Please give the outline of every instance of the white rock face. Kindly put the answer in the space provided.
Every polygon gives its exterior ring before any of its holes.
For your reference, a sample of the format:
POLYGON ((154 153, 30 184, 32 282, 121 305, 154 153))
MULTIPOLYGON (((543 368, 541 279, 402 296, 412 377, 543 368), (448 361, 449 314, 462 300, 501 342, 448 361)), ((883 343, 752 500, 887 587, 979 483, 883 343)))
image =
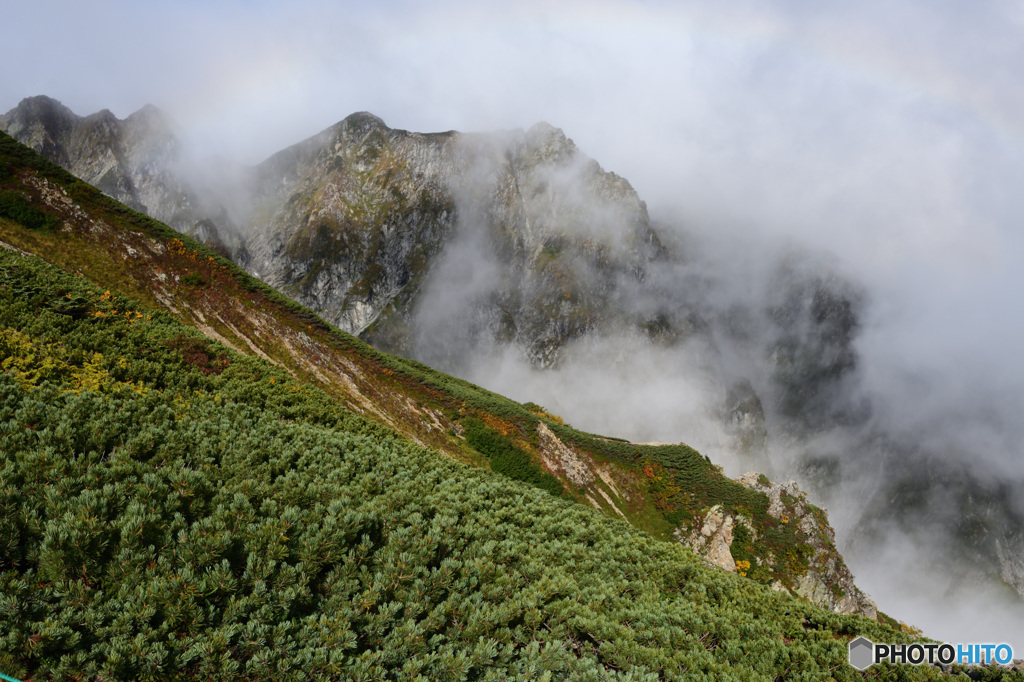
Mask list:
POLYGON ((580 487, 587 487, 596 479, 594 470, 596 466, 589 456, 563 443, 541 420, 538 424, 537 430, 539 438, 541 455, 545 465, 548 469, 567 478, 571 484, 580 487))
POLYGON ((685 538, 679 531, 675 532, 677 539, 691 546, 695 552, 702 556, 709 562, 730 572, 736 572, 736 563, 730 551, 733 539, 733 529, 736 522, 732 515, 725 513, 720 505, 716 505, 709 510, 705 517, 702 526, 685 538))

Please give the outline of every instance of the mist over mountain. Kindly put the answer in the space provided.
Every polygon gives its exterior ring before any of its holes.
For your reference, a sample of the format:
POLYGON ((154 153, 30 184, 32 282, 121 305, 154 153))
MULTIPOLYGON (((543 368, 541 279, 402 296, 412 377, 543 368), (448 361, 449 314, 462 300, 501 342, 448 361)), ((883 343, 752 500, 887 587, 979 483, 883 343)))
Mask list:
MULTIPOLYGON (((986 619, 993 639, 1020 620, 1019 598, 1024 590, 1024 542, 1019 473, 1011 464, 1017 452, 1019 393, 990 390, 980 375, 972 385, 940 387, 925 369, 879 352, 887 305, 856 265, 831 254, 767 235, 736 241, 735 233, 664 212, 654 220, 630 184, 586 157, 562 131, 547 125, 495 134, 415 133, 390 129, 376 116, 358 113, 232 179, 217 193, 234 207, 211 206, 223 233, 240 236, 229 249, 240 264, 330 320, 386 349, 404 354, 522 400, 535 400, 582 428, 636 440, 690 443, 734 474, 759 467, 774 476, 796 478, 827 503, 855 571, 914 604, 942 594, 944 613, 956 613, 960 624, 944 622, 945 633, 986 631, 970 604, 992 599, 986 619)), ((102 168, 108 191, 131 198, 135 186, 188 187, 188 179, 167 160, 144 167, 121 161, 141 156, 125 141, 85 148, 72 133, 78 119, 68 111, 33 124, 26 103, 3 118, 7 128, 68 167, 102 168), (115 162, 90 165, 89 150, 115 162)), ((193 212, 179 229, 203 237, 215 221, 193 212)))

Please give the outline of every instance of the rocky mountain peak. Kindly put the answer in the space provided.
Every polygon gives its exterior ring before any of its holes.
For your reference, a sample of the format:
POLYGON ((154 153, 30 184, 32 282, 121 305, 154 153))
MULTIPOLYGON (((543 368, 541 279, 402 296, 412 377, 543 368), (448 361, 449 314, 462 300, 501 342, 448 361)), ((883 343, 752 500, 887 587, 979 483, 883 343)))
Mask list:
POLYGON ((69 161, 63 142, 81 118, 60 102, 45 95, 40 95, 23 99, 18 106, 0 117, 0 128, 16 139, 62 165, 66 165, 69 161))
POLYGON ((16 116, 24 120, 36 120, 45 125, 59 121, 71 121, 80 118, 59 101, 46 95, 40 95, 25 98, 10 112, 6 116, 16 116))
POLYGON ((573 141, 567 137, 562 130, 543 121, 535 124, 525 133, 528 152, 539 161, 548 162, 563 162, 571 159, 577 154, 578 149, 573 141))
POLYGON ((357 138, 362 137, 373 131, 377 131, 390 130, 380 117, 368 112, 356 112, 346 117, 338 124, 341 134, 347 136, 357 138))
POLYGON ((171 128, 166 118, 161 110, 151 104, 146 104, 141 108, 134 112, 124 119, 124 123, 127 127, 140 130, 146 130, 156 132, 163 135, 173 136, 171 128))
POLYGON ((44 96, 26 98, 14 109, 0 117, 0 128, 17 140, 63 166, 71 172, 114 198, 163 222, 182 232, 196 235, 199 223, 210 226, 212 216, 200 214, 198 195, 177 175, 178 143, 163 115, 155 106, 147 105, 122 120, 107 108, 84 117, 77 115, 57 100, 44 96))

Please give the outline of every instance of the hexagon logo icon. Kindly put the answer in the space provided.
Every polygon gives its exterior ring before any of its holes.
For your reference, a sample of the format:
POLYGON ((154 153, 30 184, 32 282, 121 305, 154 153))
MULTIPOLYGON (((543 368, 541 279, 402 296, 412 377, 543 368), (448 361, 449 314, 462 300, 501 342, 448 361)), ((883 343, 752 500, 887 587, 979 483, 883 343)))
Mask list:
POLYGON ((863 637, 859 637, 849 642, 849 647, 848 660, 850 665, 858 670, 862 671, 871 666, 874 662, 874 643, 863 637))

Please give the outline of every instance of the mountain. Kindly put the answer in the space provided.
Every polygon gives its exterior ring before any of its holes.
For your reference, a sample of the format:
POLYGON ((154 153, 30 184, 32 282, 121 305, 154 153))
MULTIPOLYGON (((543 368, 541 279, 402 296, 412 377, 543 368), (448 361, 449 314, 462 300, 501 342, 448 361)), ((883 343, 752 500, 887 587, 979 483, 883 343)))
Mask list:
MULTIPOLYGON (((488 385, 500 360, 514 354, 532 368, 578 372, 594 364, 632 371, 631 356, 655 357, 656 373, 699 388, 701 417, 714 428, 699 446, 742 456, 748 465, 785 478, 797 476, 817 499, 843 498, 842 490, 868 466, 881 472, 847 521, 851 546, 867 555, 885 543, 891 529, 949 539, 954 550, 927 556, 961 586, 995 581, 1024 596, 1024 540, 1015 487, 955 466, 955 453, 929 452, 876 426, 872 402, 859 388, 858 337, 868 303, 864 292, 821 259, 797 253, 760 266, 770 273, 752 295, 732 296, 728 258, 710 261, 693 240, 673 238, 680 231, 655 223, 630 183, 585 156, 560 130, 543 123, 521 132, 423 134, 393 129, 371 114, 359 113, 268 159, 238 180, 246 196, 235 220, 182 221, 181 229, 209 243, 273 287, 374 346, 488 385)), ((620 486, 606 486, 595 465, 572 483, 573 459, 553 459, 560 450, 532 421, 521 447, 577 497, 666 537, 677 531, 692 542, 714 514, 712 499, 685 504, 688 513, 678 516, 677 501, 665 502, 651 518, 620 486)), ((47 145, 24 131, 48 129, 31 98, 3 118, 21 121, 18 136, 58 161, 71 156, 66 143, 47 145)), ((184 311, 189 321, 241 348, 265 342, 244 339, 204 313, 184 311)), ((405 433, 455 454, 465 449, 417 423, 405 433)), ((345 402, 367 413, 380 410, 377 388, 357 382, 362 397, 345 402)), ((187 186, 171 165, 152 165, 152 177, 168 185, 187 186)), ((451 419, 437 417, 438 432, 458 427, 451 419)), ((158 285, 162 300, 172 300, 169 284, 158 285)), ((233 327, 244 331, 252 322, 232 318, 233 327)), ((770 550, 760 556, 766 565, 778 565, 770 550)), ((593 455, 604 440, 583 446, 593 455)), ((403 417, 384 411, 393 426, 403 417)), ((729 561, 706 543, 703 549, 729 561)), ((290 337, 295 348, 307 341, 290 337)))
MULTIPOLYGON (((468 383, 434 372, 423 365, 383 354, 332 327, 187 238, 91 193, 88 186, 37 163, 35 168, 13 175, 14 189, 4 194, 7 216, 20 217, 11 208, 26 198, 64 226, 59 229, 18 230, 11 224, 1 232, 6 243, 44 256, 62 267, 92 277, 99 286, 118 288, 158 308, 166 309, 207 336, 239 352, 255 354, 286 369, 292 376, 317 384, 345 406, 459 460, 496 469, 629 521, 663 538, 683 538, 706 527, 711 517, 749 530, 733 551, 751 563, 751 577, 781 589, 804 594, 839 612, 875 615, 875 607, 856 587, 834 545, 835 539, 823 511, 812 505, 790 485, 783 504, 774 504, 765 479, 746 486, 724 477, 719 469, 686 445, 652 446, 596 437, 570 428, 535 404, 520 405, 468 383)), ((729 529, 703 548, 727 571, 737 572, 737 562, 728 558, 733 535, 729 529)), ((11 169, 25 163, 11 140, 6 147, 11 169)))
POLYGON ((56 100, 45 96, 25 98, 18 106, 0 117, 0 129, 124 204, 149 215, 181 232, 218 243, 231 237, 225 233, 228 222, 225 209, 193 187, 182 170, 180 144, 160 111, 149 104, 121 121, 107 109, 82 118, 56 100))
MULTIPOLYGON (((761 475, 736 483, 687 446, 643 446, 577 432, 535 405, 521 405, 408 360, 377 352, 275 292, 202 245, 114 201, 5 136, 0 137, 0 474, 3 478, 0 594, 7 595, 0 658, 5 674, 128 678, 253 676, 357 678, 401 674, 439 678, 691 676, 857 678, 846 662, 847 642, 860 634, 881 642, 909 640, 891 619, 838 615, 787 595, 843 567, 825 518, 792 483, 775 487, 761 475), (714 558, 732 545, 746 557, 726 571, 710 566, 678 542, 660 541, 613 517, 628 515, 635 524, 680 535, 689 517, 714 558)), ((859 597, 850 583, 820 581, 817 595, 846 612, 859 597)), ((914 666, 898 671, 907 680, 934 677, 937 669, 914 666)))
MULTIPOLYGON (((705 419, 723 434, 704 440, 743 457, 746 465, 801 479, 819 499, 842 498, 845 483, 857 484, 865 466, 882 470, 847 526, 852 529, 851 546, 866 557, 886 546, 893 529, 922 537, 928 562, 944 564, 949 586, 995 585, 1012 600, 1024 600, 1024 518, 1012 500, 1021 489, 957 464, 957 454, 921 448, 915 441, 893 435, 872 418, 877 407, 860 387, 861 369, 857 347, 870 303, 864 288, 846 278, 824 257, 798 252, 766 257, 760 290, 734 297, 728 262, 708 260, 694 242, 672 238, 681 230, 655 223, 631 184, 586 156, 562 131, 542 122, 526 130, 479 134, 456 133, 421 134, 388 128, 378 117, 360 112, 257 167, 258 193, 247 225, 252 273, 373 345, 489 386, 495 368, 510 356, 523 358, 530 369, 552 370, 568 363, 571 373, 597 363, 629 365, 628 355, 648 355, 664 366, 660 371, 700 387, 705 419), (947 538, 954 551, 935 551, 934 537, 947 538)), ((692 540, 703 520, 685 531, 692 540)))
POLYGON ((784 268, 772 290, 781 293, 765 306, 732 308, 725 316, 708 303, 709 283, 686 246, 665 246, 641 199, 625 179, 602 169, 557 128, 541 123, 524 132, 419 134, 390 128, 370 113, 355 114, 245 172, 221 192, 208 189, 202 202, 191 190, 172 135, 163 127, 150 126, 150 135, 109 134, 100 143, 83 144, 94 119, 122 132, 133 121, 159 119, 149 107, 120 122, 103 112, 82 119, 48 97, 28 98, 0 119, 0 128, 110 194, 217 249, 278 290, 374 346, 465 376, 491 353, 511 348, 535 368, 558 367, 576 343, 618 335, 629 345, 685 348, 709 395, 708 418, 721 424, 738 450, 755 456, 751 466, 763 464, 768 435, 764 404, 782 404, 781 417, 797 429, 817 429, 840 408, 835 408, 853 364, 851 329, 856 327, 857 291, 830 275, 800 267, 784 268), (120 187, 159 187, 164 195, 182 194, 185 209, 124 191, 120 187), (737 366, 738 355, 758 367, 771 354, 768 382, 737 366), (770 339, 749 342, 749 325, 771 327, 770 339), (230 211, 211 195, 237 197, 236 206, 230 211))
MULTIPOLYGON (((539 367, 554 363, 560 346, 594 328, 610 308, 620 280, 643 279, 646 263, 664 254, 644 206, 628 183, 583 156, 561 131, 545 124, 507 134, 467 135, 452 132, 426 135, 388 128, 378 117, 357 113, 313 138, 273 156, 255 170, 258 195, 250 222, 251 270, 271 285, 313 308, 348 332, 362 335, 379 347, 409 354, 414 353, 413 312, 423 300, 424 278, 441 276, 439 260, 457 258, 500 270, 501 287, 464 301, 467 317, 460 328, 487 331, 522 348, 539 367)), ((441 315, 432 324, 449 324, 441 315)))
POLYGON ((421 284, 429 263, 441 250, 455 223, 454 206, 447 187, 457 168, 455 134, 421 135, 387 129, 379 119, 369 114, 355 114, 313 138, 276 154, 254 170, 255 207, 249 219, 250 270, 269 284, 319 312, 326 319, 351 333, 359 334, 397 299, 407 300, 421 284))

